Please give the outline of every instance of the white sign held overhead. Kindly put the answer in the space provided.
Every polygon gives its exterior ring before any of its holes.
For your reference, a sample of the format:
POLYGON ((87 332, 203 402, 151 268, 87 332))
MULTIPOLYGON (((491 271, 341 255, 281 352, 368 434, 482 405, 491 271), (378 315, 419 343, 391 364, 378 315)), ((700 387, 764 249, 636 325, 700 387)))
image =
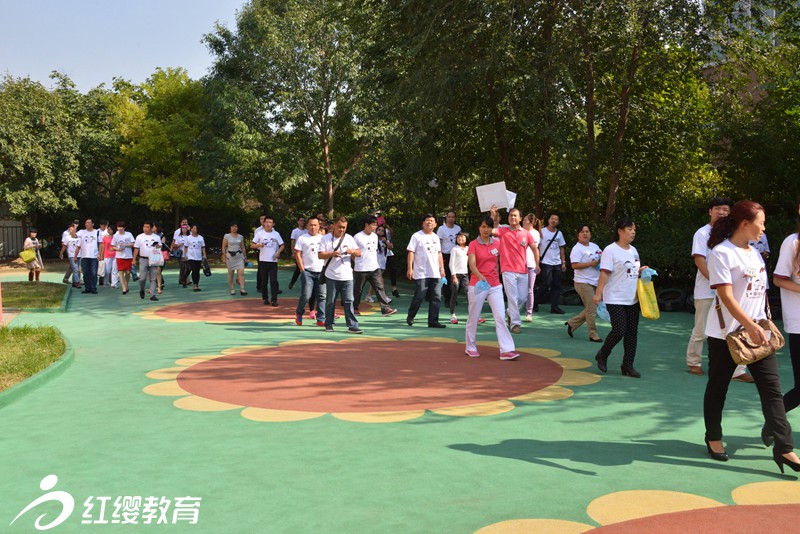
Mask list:
POLYGON ((492 205, 499 209, 508 207, 509 199, 504 181, 476 187, 476 192, 478 197, 480 210, 483 212, 489 211, 492 205))
POLYGON ((510 191, 506 191, 507 197, 507 208, 510 210, 514 208, 517 197, 516 193, 510 191))

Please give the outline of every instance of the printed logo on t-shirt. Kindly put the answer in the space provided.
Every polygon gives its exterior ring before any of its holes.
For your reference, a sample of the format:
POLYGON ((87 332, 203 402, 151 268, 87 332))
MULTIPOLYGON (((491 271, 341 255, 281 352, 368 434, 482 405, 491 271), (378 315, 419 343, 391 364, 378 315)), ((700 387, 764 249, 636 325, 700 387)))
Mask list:
POLYGON ((756 299, 760 299, 764 297, 766 290, 766 277, 760 275, 765 272, 765 268, 761 267, 760 269, 754 268, 749 268, 745 270, 744 277, 749 281, 745 292, 745 298, 756 299))
POLYGON ((626 269, 626 275, 628 279, 637 279, 639 275, 640 261, 638 256, 636 256, 634 262, 627 261, 623 262, 626 269))

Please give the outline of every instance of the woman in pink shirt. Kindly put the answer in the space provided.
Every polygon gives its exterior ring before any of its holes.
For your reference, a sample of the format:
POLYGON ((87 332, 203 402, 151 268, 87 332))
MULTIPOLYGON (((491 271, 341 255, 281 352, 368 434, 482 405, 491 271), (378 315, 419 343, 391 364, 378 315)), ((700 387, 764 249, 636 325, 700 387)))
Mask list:
POLYGON ((499 249, 499 241, 492 237, 493 221, 491 217, 484 217, 481 221, 479 229, 479 237, 470 243, 468 249, 468 263, 471 276, 468 291, 468 304, 469 314, 466 327, 466 343, 465 354, 471 357, 480 357, 476 343, 476 335, 478 322, 484 301, 488 300, 491 309, 494 316, 501 360, 512 360, 518 358, 519 354, 515 352, 515 345, 505 321, 504 301, 498 266, 499 249))
POLYGON ((118 284, 118 268, 115 260, 116 252, 111 245, 114 233, 114 231, 109 225, 102 239, 104 249, 105 277, 107 286, 110 278, 110 286, 113 288, 117 288, 118 284))

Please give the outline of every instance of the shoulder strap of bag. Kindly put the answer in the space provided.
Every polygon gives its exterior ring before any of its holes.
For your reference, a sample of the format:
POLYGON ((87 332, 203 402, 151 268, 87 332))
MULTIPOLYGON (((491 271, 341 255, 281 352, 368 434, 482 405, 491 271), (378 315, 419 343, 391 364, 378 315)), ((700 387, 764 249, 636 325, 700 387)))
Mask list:
POLYGON ((724 332, 726 328, 724 321, 723 315, 721 311, 721 306, 720 301, 718 296, 715 296, 715 307, 717 314, 721 330, 724 332))
MULTIPOLYGON (((340 247, 346 234, 347 233, 344 233, 336 245, 333 250, 333 252, 336 252, 340 247)), ((323 267, 322 273, 324 273, 327 269, 330 263, 333 258, 333 256, 331 256, 326 262, 323 267)))
POLYGON ((553 237, 549 240, 547 245, 544 251, 541 255, 542 259, 546 255, 550 247, 558 236, 561 230, 557 230, 553 237))

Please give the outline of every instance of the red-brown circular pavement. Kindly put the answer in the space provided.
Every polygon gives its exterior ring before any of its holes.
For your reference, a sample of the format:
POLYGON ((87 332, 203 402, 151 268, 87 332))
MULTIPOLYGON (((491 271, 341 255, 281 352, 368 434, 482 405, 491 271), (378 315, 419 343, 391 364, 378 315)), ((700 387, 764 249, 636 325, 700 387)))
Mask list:
POLYGON ((517 361, 499 361, 497 348, 481 347, 481 358, 470 358, 463 353, 464 347, 459 343, 416 341, 366 341, 355 343, 317 343, 264 348, 224 356, 193 365, 180 373, 177 378, 180 387, 194 395, 230 404, 259 408, 316 412, 365 412, 418 410, 468 405, 511 398, 542 389, 557 382, 563 374, 563 367, 546 358, 524 353, 517 361))
MULTIPOLYGON (((260 298, 237 298, 229 300, 211 300, 165 306, 154 311, 154 315, 167 319, 176 319, 206 322, 228 323, 273 321, 278 322, 294 321, 296 308, 298 300, 294 298, 282 298, 278 300, 278 306, 264 305, 260 298)), ((360 308, 362 312, 370 312, 375 310, 372 304, 362 301, 360 308)), ((306 305, 305 317, 309 321, 308 310, 306 305)))
POLYGON ((710 534, 752 533, 756 532, 783 533, 795 532, 800 516, 800 504, 785 504, 783 505, 746 505, 726 506, 656 515, 622 522, 605 526, 592 530, 592 534, 672 534, 678 532, 700 532, 710 534))

